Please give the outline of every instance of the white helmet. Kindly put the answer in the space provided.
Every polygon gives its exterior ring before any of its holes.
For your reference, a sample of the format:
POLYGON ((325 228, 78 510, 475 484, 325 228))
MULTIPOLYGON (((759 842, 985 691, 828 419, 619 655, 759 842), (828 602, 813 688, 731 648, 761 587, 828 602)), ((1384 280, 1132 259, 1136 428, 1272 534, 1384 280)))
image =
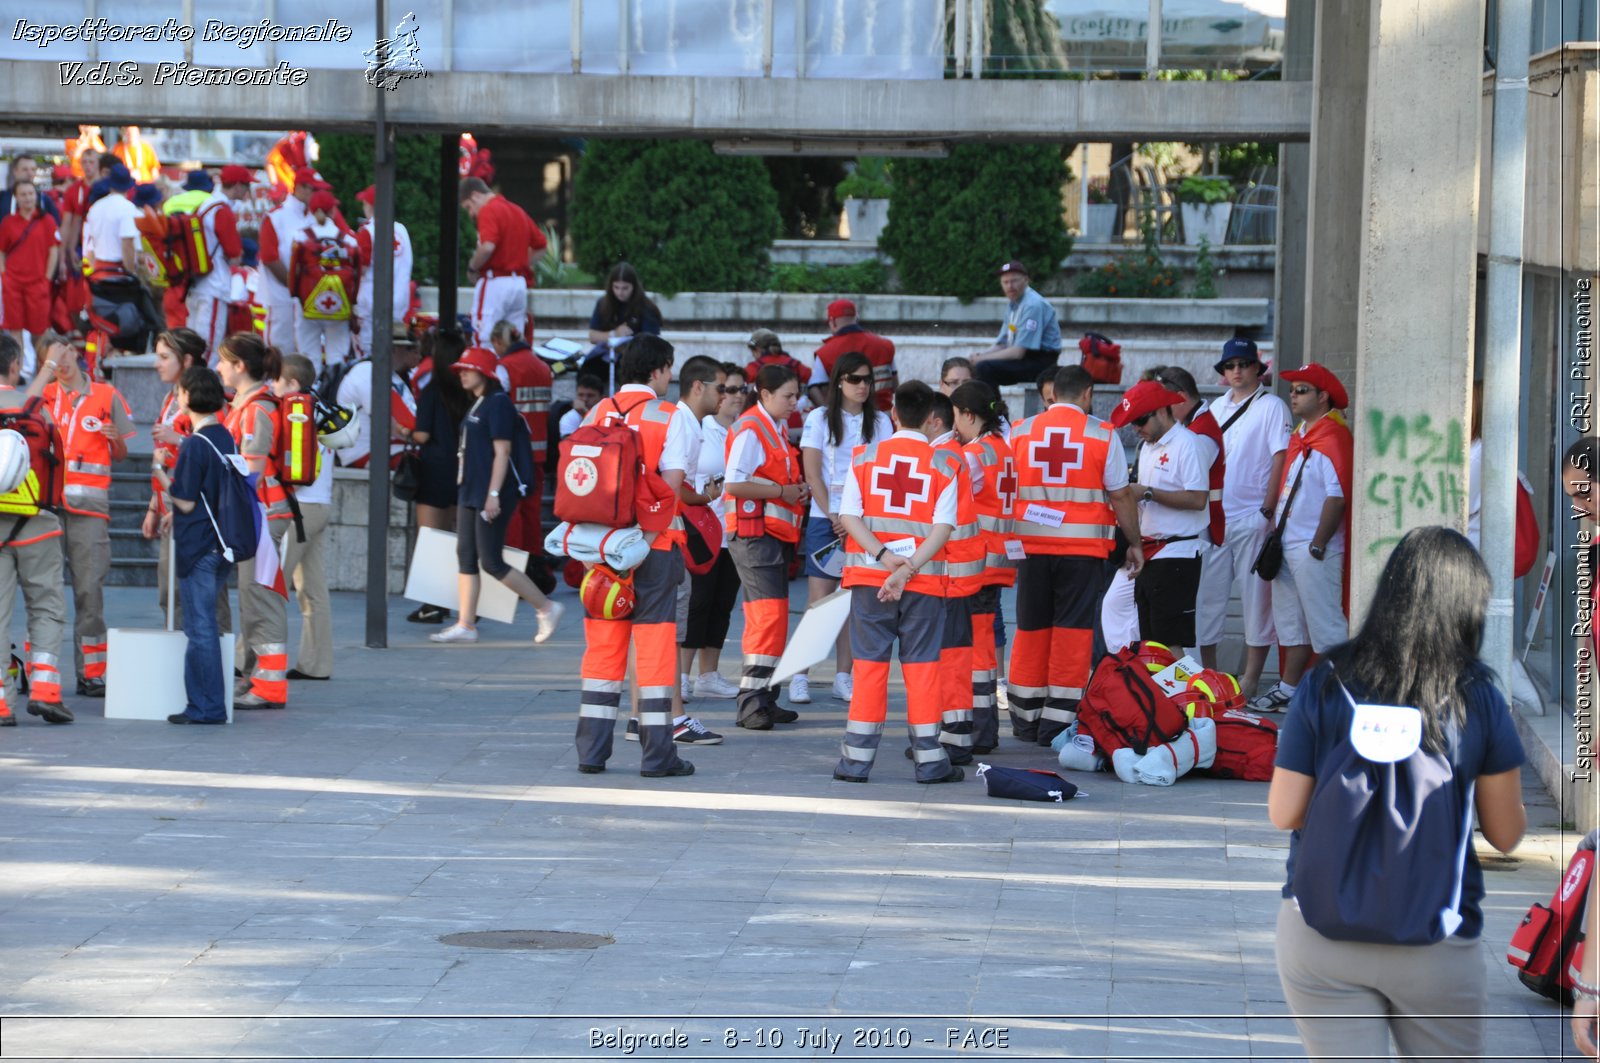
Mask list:
POLYGON ((354 412, 347 407, 318 402, 316 409, 317 430, 321 444, 332 450, 346 449, 355 444, 359 435, 354 412))
POLYGON ((23 483, 29 471, 30 465, 30 454, 27 441, 21 434, 11 429, 0 430, 0 494, 5 494, 15 490, 23 483))

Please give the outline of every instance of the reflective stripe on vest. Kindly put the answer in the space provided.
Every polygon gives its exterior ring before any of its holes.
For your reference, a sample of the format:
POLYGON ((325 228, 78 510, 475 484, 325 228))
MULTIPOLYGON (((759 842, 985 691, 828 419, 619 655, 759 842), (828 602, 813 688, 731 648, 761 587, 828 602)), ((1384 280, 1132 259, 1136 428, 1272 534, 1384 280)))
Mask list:
POLYGON ((1058 404, 1016 426, 1011 441, 1018 484, 1013 510, 1014 534, 1032 554, 1108 557, 1114 540, 1115 517, 1104 491, 1104 472, 1112 436, 1111 427, 1072 405, 1058 404), (1053 514, 1043 520, 1029 519, 1030 507, 1037 518, 1041 509, 1053 514))
MULTIPOLYGON (((965 467, 963 457, 935 450, 919 439, 892 437, 860 449, 854 457, 851 472, 861 499, 863 525, 886 547, 894 543, 903 556, 918 551, 936 526, 934 518, 942 493, 959 479, 951 472, 965 467), (909 551, 898 545, 907 541, 914 545, 909 551)), ((881 586, 888 579, 888 570, 854 538, 847 540, 843 576, 843 586, 881 586)), ((949 556, 944 550, 907 580, 907 591, 942 597, 946 594, 949 556)), ((981 561, 981 546, 977 555, 960 561, 981 561)))
MULTIPOLYGON (((756 406, 740 417, 729 431, 725 445, 725 459, 739 433, 746 430, 754 431, 763 451, 763 460, 751 477, 750 482, 780 487, 786 484, 799 482, 799 472, 786 439, 781 439, 774 430, 765 412, 756 406)), ((798 543, 804 512, 799 503, 786 503, 776 498, 762 500, 767 534, 785 543, 798 543)), ((725 531, 729 537, 736 535, 739 505, 727 507, 724 519, 725 531)))
POLYGON ((43 399, 50 406, 55 423, 62 431, 66 462, 63 477, 63 502, 70 512, 109 519, 113 443, 101 432, 104 427, 114 424, 113 405, 121 399, 110 384, 90 383, 84 392, 68 392, 55 382, 44 388, 43 399))

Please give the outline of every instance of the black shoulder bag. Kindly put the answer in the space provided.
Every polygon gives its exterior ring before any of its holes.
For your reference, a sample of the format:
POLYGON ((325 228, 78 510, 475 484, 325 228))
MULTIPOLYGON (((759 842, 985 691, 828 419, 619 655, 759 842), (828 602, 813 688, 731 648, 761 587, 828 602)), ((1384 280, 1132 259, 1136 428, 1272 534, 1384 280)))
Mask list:
POLYGON ((1311 454, 1309 448, 1303 458, 1282 513, 1275 527, 1265 540, 1250 570, 1264 580, 1271 581, 1280 573, 1284 557, 1282 541, 1284 528, 1311 454))

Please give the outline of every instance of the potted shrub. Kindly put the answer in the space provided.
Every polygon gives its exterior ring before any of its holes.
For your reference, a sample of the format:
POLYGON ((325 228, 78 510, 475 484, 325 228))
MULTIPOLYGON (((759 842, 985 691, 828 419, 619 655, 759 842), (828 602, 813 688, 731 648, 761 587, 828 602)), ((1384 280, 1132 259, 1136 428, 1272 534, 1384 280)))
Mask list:
POLYGON ((861 157, 856 162, 852 171, 836 188, 836 195, 844 204, 851 241, 876 243, 883 229, 887 225, 891 184, 888 160, 880 157, 861 157))
POLYGON ((1188 176, 1178 185, 1177 195, 1180 205, 1185 244, 1198 245, 1203 237, 1214 247, 1224 244, 1231 212, 1232 186, 1227 177, 1188 176))
POLYGON ((1117 232, 1118 208, 1109 193, 1108 178, 1100 177, 1090 180, 1087 189, 1087 205, 1082 226, 1082 237, 1089 242, 1102 243, 1115 241, 1121 234, 1117 232))

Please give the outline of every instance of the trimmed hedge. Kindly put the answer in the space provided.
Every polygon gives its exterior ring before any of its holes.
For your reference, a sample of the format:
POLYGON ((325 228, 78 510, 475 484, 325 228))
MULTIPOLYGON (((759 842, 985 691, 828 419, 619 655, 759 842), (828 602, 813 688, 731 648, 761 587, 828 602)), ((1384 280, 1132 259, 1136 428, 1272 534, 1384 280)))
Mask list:
POLYGON ((941 159, 895 159, 893 185, 888 224, 880 240, 880 248, 894 258, 902 286, 908 293, 953 296, 966 300, 1001 294, 993 271, 1009 258, 1023 261, 1038 281, 1054 275, 1073 245, 1062 215, 1061 188, 1070 173, 1056 145, 970 145, 953 146, 949 156, 941 159))
POLYGON ((584 270, 602 278, 618 260, 630 261, 651 292, 762 290, 768 285, 770 244, 782 232, 777 197, 765 166, 758 157, 718 156, 709 143, 690 140, 591 140, 576 172, 571 232, 578 264, 584 270))

